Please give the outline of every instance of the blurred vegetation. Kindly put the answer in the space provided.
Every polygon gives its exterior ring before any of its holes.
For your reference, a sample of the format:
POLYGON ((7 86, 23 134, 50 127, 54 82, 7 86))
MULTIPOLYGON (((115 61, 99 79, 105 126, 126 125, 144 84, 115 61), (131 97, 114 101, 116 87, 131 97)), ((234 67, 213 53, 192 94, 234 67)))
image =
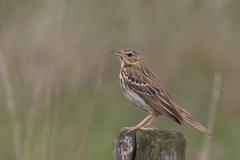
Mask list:
MULTIPOLYGON (((140 51, 144 56, 149 67, 157 75, 176 103, 187 110, 206 127, 213 86, 213 79, 216 72, 220 72, 223 76, 223 81, 213 134, 210 160, 240 159, 240 138, 239 116, 240 106, 240 71, 240 17, 240 0, 217 0, 147 1, 142 0, 136 1, 124 1, 50 0, 22 0, 18 1, 8 0, 0 0, 0 42, 1 66, 7 68, 5 75, 0 73, 0 159, 9 160, 15 159, 20 160, 60 160, 71 159, 82 160, 111 159, 112 142, 120 129, 125 126, 134 126, 147 116, 127 101, 122 92, 118 80, 120 63, 117 57, 110 53, 111 50, 130 48, 140 51), (12 100, 16 113, 15 120, 9 105, 12 100), (13 136, 19 136, 18 152, 17 147, 13 136), (12 89, 13 96, 7 94, 12 89), (13 127, 18 124, 19 128, 13 127)), ((151 125, 163 130, 175 130, 183 133, 187 141, 187 159, 197 159, 203 144, 204 134, 188 124, 180 126, 168 118, 160 117, 151 125)))

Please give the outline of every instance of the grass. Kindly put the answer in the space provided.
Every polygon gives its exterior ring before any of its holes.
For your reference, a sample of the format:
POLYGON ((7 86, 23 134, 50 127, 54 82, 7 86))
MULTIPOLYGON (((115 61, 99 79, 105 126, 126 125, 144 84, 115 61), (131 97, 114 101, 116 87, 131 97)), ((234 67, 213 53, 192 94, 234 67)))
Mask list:
MULTIPOLYGON (((40 1, 24 1, 2 0, 0 4, 0 57, 1 62, 0 87, 1 121, 0 144, 5 144, 0 150, 0 159, 25 159, 45 160, 78 159, 111 159, 112 141, 120 129, 125 126, 134 126, 147 115, 140 111, 126 100, 120 88, 118 80, 120 65, 118 58, 111 54, 110 51, 125 48, 132 48, 140 51, 144 56, 149 67, 154 71, 177 104, 187 110, 198 120, 206 126, 213 85, 213 77, 218 70, 222 75, 223 79, 214 129, 214 136, 211 140, 212 148, 209 156, 211 160, 220 159, 216 154, 221 153, 221 159, 240 159, 239 154, 235 148, 240 147, 236 141, 240 132, 235 123, 240 120, 238 115, 239 107, 240 85, 239 62, 240 56, 239 51, 240 33, 238 15, 239 2, 235 0, 214 2, 205 0, 201 1, 156 1, 152 2, 144 1, 96 1, 76 0, 66 1, 62 0, 40 1)), ((175 130, 183 133, 187 141, 187 159, 197 159, 202 147, 204 135, 189 125, 179 126, 165 117, 160 117, 152 124, 159 129, 175 130)))

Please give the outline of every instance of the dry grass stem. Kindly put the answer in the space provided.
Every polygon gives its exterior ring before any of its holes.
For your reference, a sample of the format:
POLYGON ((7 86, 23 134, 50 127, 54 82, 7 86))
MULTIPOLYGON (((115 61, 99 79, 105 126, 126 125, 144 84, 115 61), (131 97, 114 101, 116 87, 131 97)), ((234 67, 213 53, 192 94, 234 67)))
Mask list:
POLYGON ((57 136, 58 132, 57 132, 59 125, 59 111, 60 103, 61 87, 61 82, 59 78, 57 79, 59 80, 55 81, 54 90, 53 97, 54 95, 53 104, 53 117, 51 129, 50 141, 49 156, 49 160, 54 160, 56 150, 56 146, 58 146, 57 140, 57 136))
MULTIPOLYGON (((50 86, 48 87, 52 88, 52 98, 53 102, 52 104, 54 108, 53 109, 53 117, 52 122, 50 127, 50 117, 48 117, 48 122, 47 122, 45 126, 46 126, 45 128, 49 128, 49 130, 45 129, 45 136, 50 133, 50 129, 52 133, 47 141, 44 139, 45 143, 44 144, 46 145, 43 145, 44 153, 46 153, 47 149, 47 142, 49 139, 50 141, 49 145, 52 146, 48 148, 49 156, 49 160, 53 160, 55 156, 56 147, 54 147, 55 143, 57 142, 56 139, 57 132, 58 126, 59 106, 61 105, 59 104, 60 98, 59 100, 61 80, 59 75, 60 73, 57 67, 58 61, 60 59, 59 55, 63 52, 64 46, 62 42, 63 42, 63 23, 65 11, 65 0, 59 0, 58 3, 57 17, 56 20, 57 20, 56 24, 55 45, 56 43, 54 55, 53 70, 52 79, 54 83, 50 86), (48 123, 49 126, 47 127, 47 123, 48 123)), ((49 109, 50 109, 49 107, 48 112, 50 112, 49 109)), ((45 159, 43 155, 43 160, 45 159)), ((50 116, 50 114, 47 115, 50 116)))
POLYGON ((46 83, 48 83, 47 85, 45 100, 45 111, 44 120, 43 137, 43 143, 42 160, 48 159, 47 158, 47 154, 50 148, 49 146, 50 134, 51 122, 50 124, 51 118, 51 113, 50 109, 52 104, 53 92, 53 80, 51 79, 46 83))
POLYGON ((17 160, 20 160, 22 155, 21 147, 20 130, 19 123, 17 119, 16 113, 16 109, 15 104, 13 98, 13 91, 12 87, 10 83, 9 75, 5 61, 3 54, 0 49, 0 69, 3 81, 6 91, 6 95, 8 107, 10 115, 11 122, 13 133, 14 138, 14 142, 16 157, 17 160))
POLYGON ((102 54, 102 60, 100 61, 100 65, 97 77, 96 78, 96 85, 93 94, 92 99, 88 107, 85 120, 83 132, 82 140, 80 145, 78 151, 76 158, 76 160, 81 160, 83 149, 86 144, 86 142, 88 138, 88 132, 91 122, 92 117, 94 110, 94 102, 96 98, 99 91, 100 87, 102 83, 102 77, 104 70, 106 56, 106 52, 103 56, 102 54))
POLYGON ((37 82, 35 86, 34 84, 33 97, 29 110, 27 118, 26 133, 26 135, 24 143, 24 151, 23 160, 29 160, 31 155, 31 146, 33 131, 34 122, 36 113, 38 106, 39 99, 41 92, 42 84, 39 80, 38 83, 37 82))
MULTIPOLYGON (((210 111, 209 111, 207 127, 210 131, 213 131, 215 122, 215 120, 217 109, 218 104, 220 95, 222 80, 222 74, 220 73, 216 73, 214 77, 214 86, 212 92, 212 97, 210 107, 210 111)), ((199 160, 208 160, 209 158, 210 151, 211 147, 211 138, 210 138, 206 136, 205 137, 203 144, 203 148, 199 156, 199 160)), ((214 134, 213 135, 214 137, 214 134)))

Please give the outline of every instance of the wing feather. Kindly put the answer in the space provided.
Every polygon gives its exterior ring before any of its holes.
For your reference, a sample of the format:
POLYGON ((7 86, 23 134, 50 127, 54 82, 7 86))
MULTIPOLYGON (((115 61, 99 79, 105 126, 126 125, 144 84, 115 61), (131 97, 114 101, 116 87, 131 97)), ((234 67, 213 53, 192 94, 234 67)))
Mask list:
MULTIPOLYGON (((133 75, 133 72, 127 72, 129 73, 125 73, 126 79, 127 79, 125 83, 131 88, 141 97, 145 100, 145 102, 152 106, 154 109, 164 114, 169 116, 173 119, 170 115, 174 116, 179 122, 183 121, 183 119, 174 107, 174 104, 170 101, 172 101, 166 90, 161 86, 160 82, 154 83, 157 79, 158 80, 155 75, 150 73, 151 75, 150 74, 151 79, 154 79, 154 81, 144 82, 141 80, 137 78, 142 76, 140 75, 133 75)), ((140 74, 140 72, 135 72, 135 74, 140 74)))

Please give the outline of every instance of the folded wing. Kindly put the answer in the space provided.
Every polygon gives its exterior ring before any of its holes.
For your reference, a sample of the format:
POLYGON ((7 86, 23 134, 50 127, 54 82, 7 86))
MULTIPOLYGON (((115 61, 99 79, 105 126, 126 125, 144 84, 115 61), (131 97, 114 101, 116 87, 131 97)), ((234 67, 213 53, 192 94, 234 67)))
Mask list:
POLYGON ((164 115, 168 116, 179 124, 181 125, 183 120, 181 116, 174 107, 174 105, 171 101, 171 99, 168 93, 167 92, 161 85, 156 76, 150 72, 148 73, 147 77, 151 77, 149 78, 144 81, 139 78, 143 75, 136 75, 141 73, 139 72, 133 72, 136 74, 131 74, 134 73, 128 70, 129 71, 123 73, 127 80, 126 80, 125 84, 136 92, 139 96, 143 98, 146 103, 151 106, 157 111, 164 115))

